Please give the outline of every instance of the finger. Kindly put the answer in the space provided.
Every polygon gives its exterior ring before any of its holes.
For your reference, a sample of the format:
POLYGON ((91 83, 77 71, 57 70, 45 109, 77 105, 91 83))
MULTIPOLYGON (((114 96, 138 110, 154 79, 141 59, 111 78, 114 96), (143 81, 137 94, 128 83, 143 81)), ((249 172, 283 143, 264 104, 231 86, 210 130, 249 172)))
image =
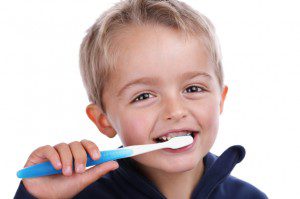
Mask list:
POLYGON ((75 168, 76 173, 83 173, 85 170, 87 158, 87 155, 85 150, 81 143, 77 141, 76 141, 69 144, 72 154, 74 158, 75 168))
POLYGON ((80 181, 81 185, 83 188, 89 185, 97 180, 109 172, 118 168, 119 166, 117 162, 115 161, 111 161, 100 164, 88 169, 86 172, 79 176, 76 176, 76 178, 80 177, 80 181))
POLYGON ((53 147, 57 150, 57 151, 60 157, 62 164, 62 171, 63 175, 69 176, 72 175, 72 166, 73 158, 71 150, 68 144, 64 143, 61 143, 53 147))
POLYGON ((81 143, 84 148, 88 153, 93 160, 98 160, 100 157, 100 152, 96 144, 91 141, 85 139, 81 141, 81 143))
POLYGON ((49 145, 45 145, 47 146, 40 147, 34 151, 32 153, 29 157, 25 165, 25 167, 33 165, 44 162, 48 160, 50 161, 50 162, 56 170, 62 169, 61 168, 62 166, 58 152, 52 147, 49 145))

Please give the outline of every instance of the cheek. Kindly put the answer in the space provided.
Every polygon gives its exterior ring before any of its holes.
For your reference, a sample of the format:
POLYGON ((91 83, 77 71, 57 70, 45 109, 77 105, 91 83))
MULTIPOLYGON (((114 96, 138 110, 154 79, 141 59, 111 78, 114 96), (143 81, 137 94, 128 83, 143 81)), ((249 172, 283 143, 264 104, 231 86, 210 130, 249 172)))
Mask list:
POLYGON ((202 101, 196 105, 197 107, 197 109, 194 108, 194 114, 200 124, 208 127, 209 126, 214 126, 214 125, 217 121, 218 123, 220 110, 219 108, 219 104, 218 100, 214 97, 210 97, 210 98, 205 99, 205 101, 202 101))
POLYGON ((219 104, 217 100, 215 99, 210 99, 212 100, 207 100, 207 103, 204 103, 198 110, 195 114, 201 129, 200 128, 200 132, 202 129, 201 136, 201 144, 207 146, 204 148, 210 148, 214 142, 218 131, 219 125, 219 112, 220 112, 219 108, 219 104))
POLYGON ((121 124, 120 129, 118 129, 118 133, 121 139, 124 146, 134 145, 139 144, 144 144, 149 143, 149 139, 151 130, 153 125, 153 117, 151 114, 143 112, 131 111, 129 112, 123 112, 127 114, 125 114, 120 117, 120 123, 118 124, 121 124))
POLYGON ((211 131, 216 130, 218 129, 219 123, 219 107, 217 103, 212 103, 207 106, 206 105, 205 113, 203 113, 204 120, 206 124, 205 125, 205 129, 206 127, 208 131, 212 133, 211 131))

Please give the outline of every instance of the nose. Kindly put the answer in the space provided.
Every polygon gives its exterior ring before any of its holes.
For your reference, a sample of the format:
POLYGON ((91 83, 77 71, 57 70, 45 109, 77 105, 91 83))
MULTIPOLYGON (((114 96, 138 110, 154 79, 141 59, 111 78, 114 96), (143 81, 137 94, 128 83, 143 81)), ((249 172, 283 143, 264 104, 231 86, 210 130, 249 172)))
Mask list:
POLYGON ((187 110, 184 105, 184 104, 181 99, 178 99, 181 97, 173 97, 165 100, 164 104, 163 115, 164 120, 172 120, 177 121, 186 117, 187 117, 187 110))

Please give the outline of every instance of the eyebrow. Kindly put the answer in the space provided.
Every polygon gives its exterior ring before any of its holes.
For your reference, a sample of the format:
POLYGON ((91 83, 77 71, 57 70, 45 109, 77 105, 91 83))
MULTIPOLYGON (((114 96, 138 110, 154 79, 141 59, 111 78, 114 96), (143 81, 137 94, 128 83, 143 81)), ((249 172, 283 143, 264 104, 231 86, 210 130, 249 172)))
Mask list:
POLYGON ((121 88, 117 94, 117 96, 119 96, 127 89, 133 85, 140 84, 149 85, 153 85, 157 83, 158 81, 158 79, 156 78, 147 77, 144 77, 136 79, 132 81, 131 81, 121 88))
POLYGON ((201 72, 197 71, 198 72, 189 72, 182 74, 181 78, 182 80, 186 79, 190 79, 200 76, 205 77, 209 79, 212 79, 212 76, 209 74, 205 72, 201 72))
MULTIPOLYGON (((148 85, 152 85, 157 84, 158 80, 159 82, 158 78, 148 77, 144 77, 136 79, 132 81, 131 81, 121 88, 117 94, 117 96, 119 96, 127 89, 133 85, 140 84, 148 85)), ((204 72, 200 72, 196 71, 198 72, 188 72, 181 75, 180 79, 183 80, 188 79, 192 79, 199 76, 205 77, 209 79, 213 78, 208 73, 204 72)))

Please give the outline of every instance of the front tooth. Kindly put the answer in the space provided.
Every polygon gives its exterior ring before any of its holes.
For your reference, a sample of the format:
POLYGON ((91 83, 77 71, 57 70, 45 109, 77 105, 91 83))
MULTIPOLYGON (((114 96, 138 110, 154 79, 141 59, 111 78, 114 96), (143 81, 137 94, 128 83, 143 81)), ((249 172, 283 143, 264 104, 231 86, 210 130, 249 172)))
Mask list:
POLYGON ((169 134, 169 136, 174 137, 186 135, 190 134, 190 132, 182 131, 184 132, 174 133, 169 134))
POLYGON ((183 131, 184 132, 171 133, 167 135, 169 136, 163 136, 159 138, 159 139, 163 141, 167 141, 174 137, 186 135, 192 135, 192 133, 191 132, 183 131))

